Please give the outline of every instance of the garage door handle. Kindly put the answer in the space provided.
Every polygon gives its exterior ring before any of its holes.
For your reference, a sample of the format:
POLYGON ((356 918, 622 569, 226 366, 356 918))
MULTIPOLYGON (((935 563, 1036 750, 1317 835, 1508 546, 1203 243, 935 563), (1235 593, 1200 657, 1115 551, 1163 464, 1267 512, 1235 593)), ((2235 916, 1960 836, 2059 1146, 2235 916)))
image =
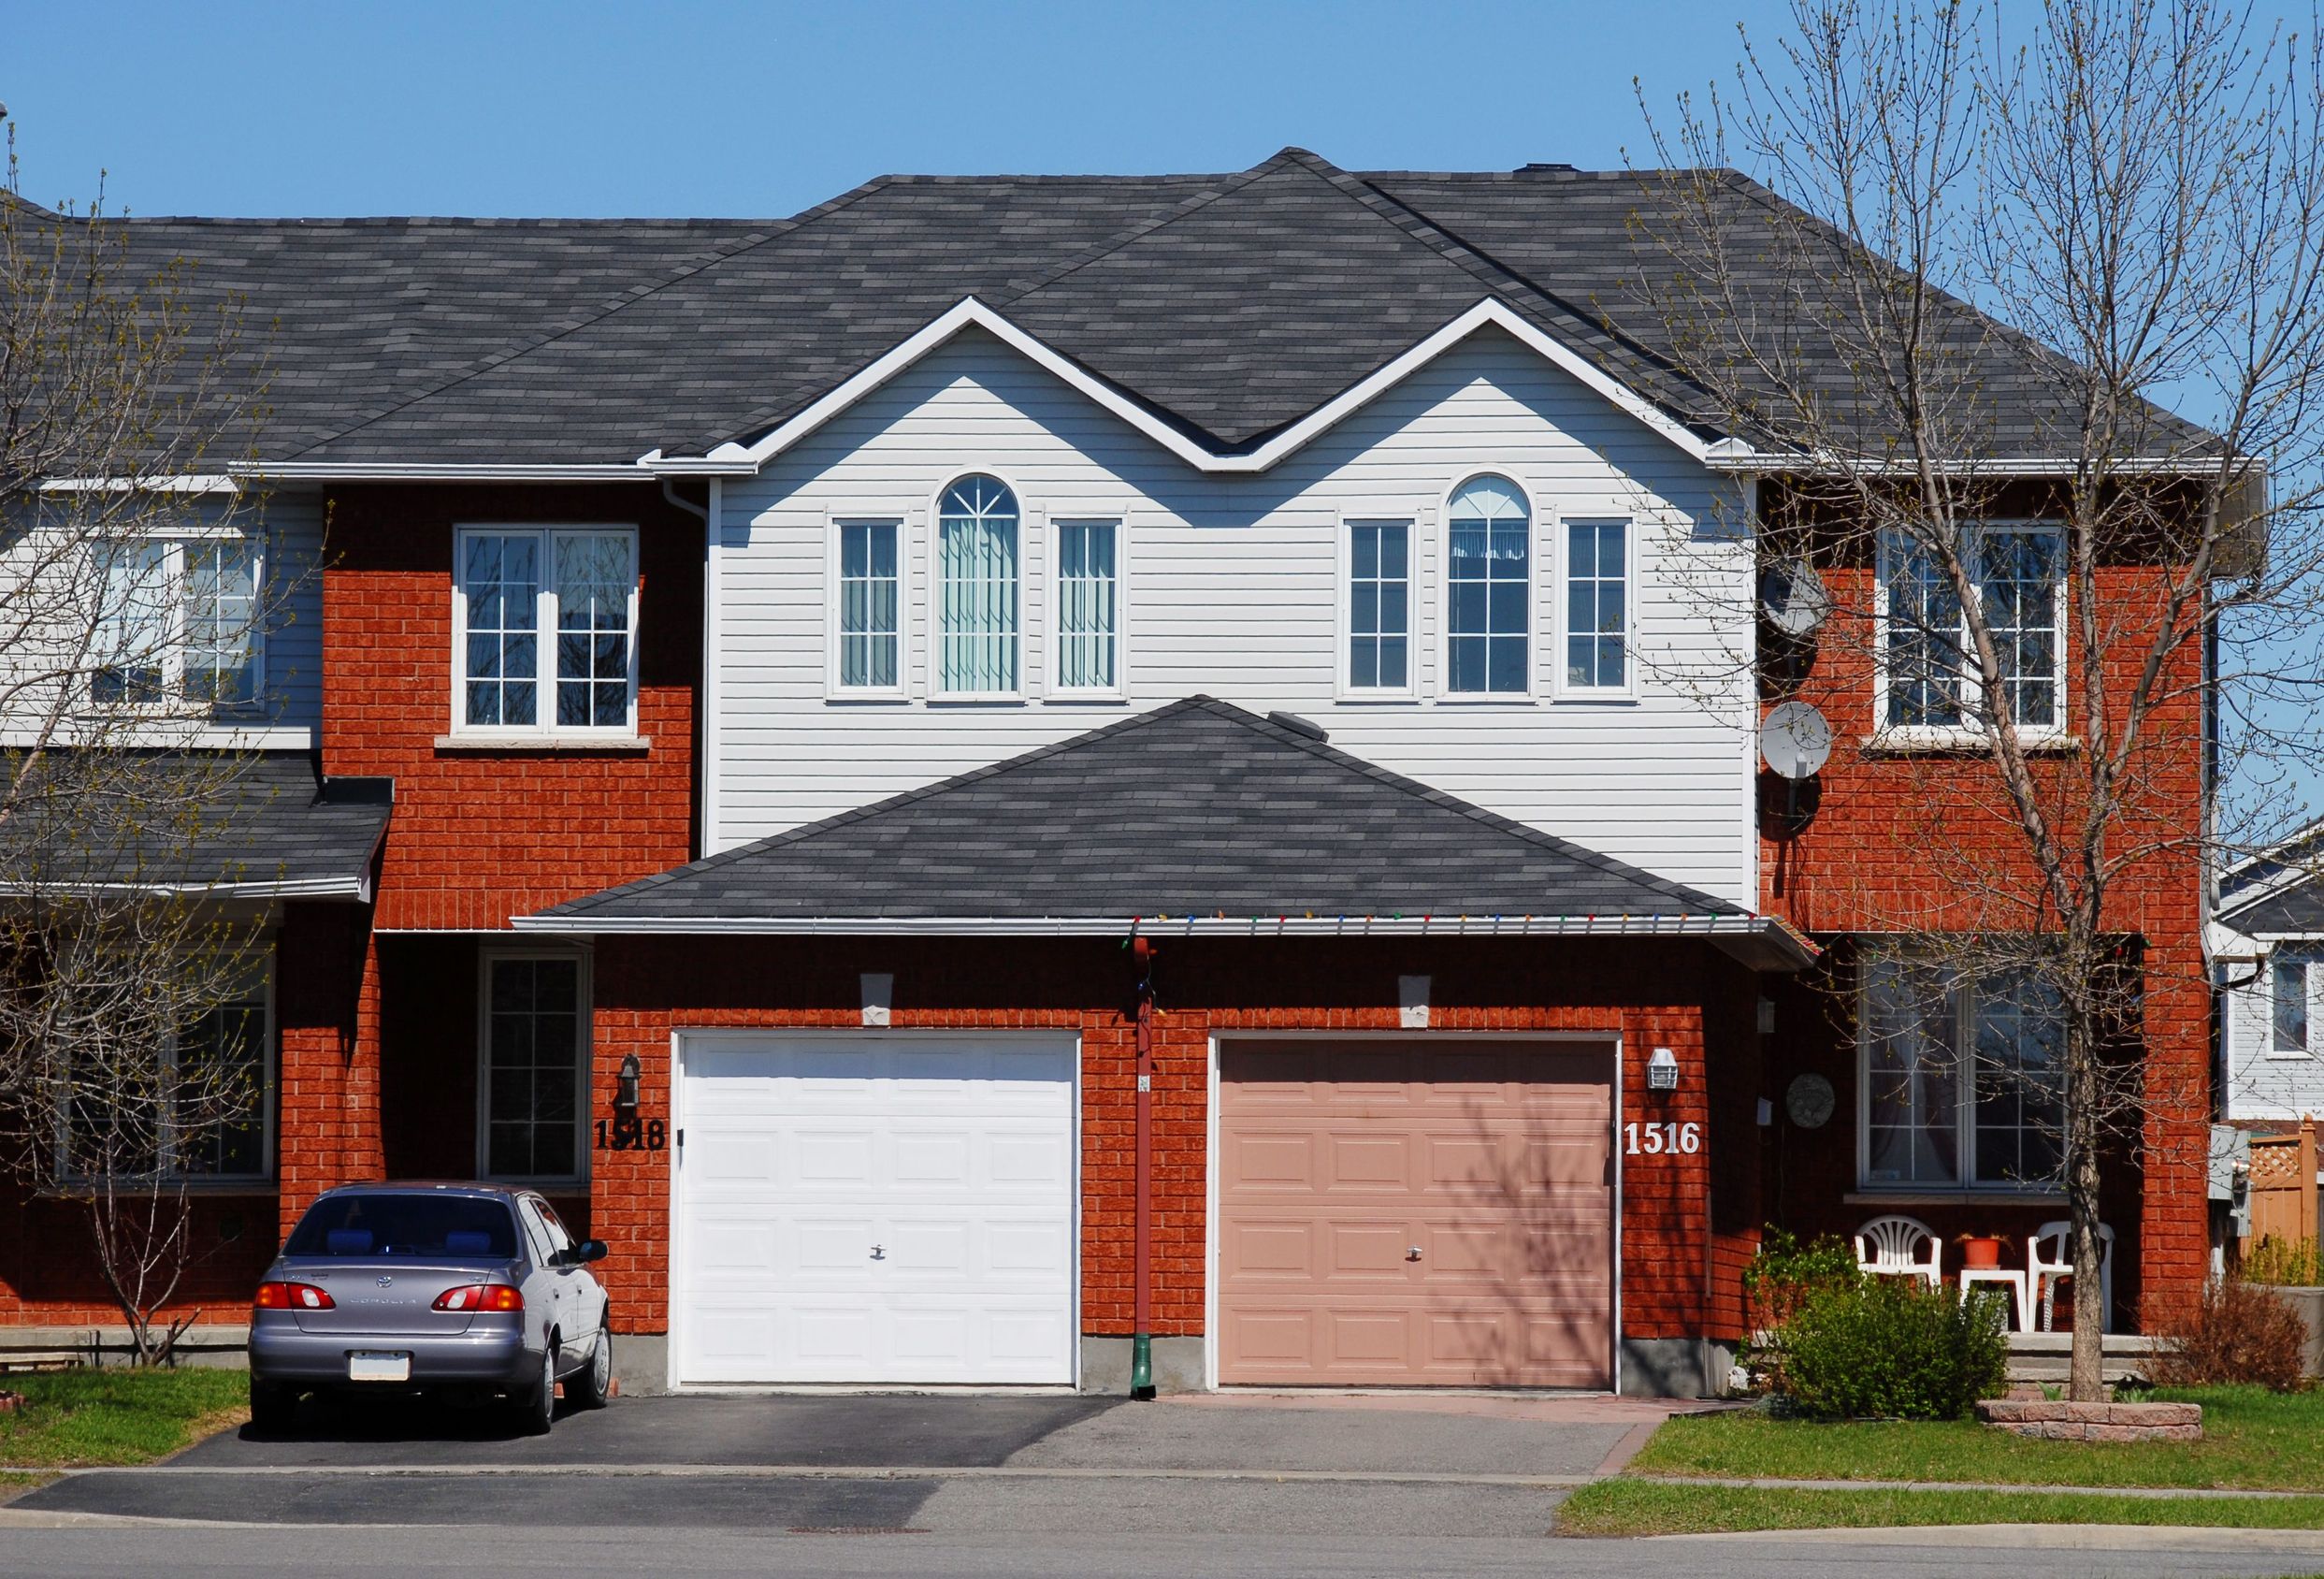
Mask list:
POLYGON ((1405 1258, 1407 1262, 1417 1263, 1422 1259, 1422 1251, 1421 1246, 1412 1246, 1407 1249, 1405 1258))
POLYGON ((875 1244, 871 1250, 871 1259, 876 1260, 884 1260, 884 1247, 875 1244))

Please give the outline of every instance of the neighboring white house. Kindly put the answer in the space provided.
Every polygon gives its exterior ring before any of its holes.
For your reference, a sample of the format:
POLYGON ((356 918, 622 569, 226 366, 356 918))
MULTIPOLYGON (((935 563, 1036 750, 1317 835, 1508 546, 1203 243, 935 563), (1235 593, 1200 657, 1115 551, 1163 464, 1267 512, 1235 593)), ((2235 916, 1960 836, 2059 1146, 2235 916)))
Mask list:
POLYGON ((2233 867, 2223 876, 2213 931, 2213 952, 2223 989, 2221 1017, 2222 1116, 2231 1123, 2273 1126, 2324 1114, 2324 825, 2319 823, 2279 847, 2233 867))

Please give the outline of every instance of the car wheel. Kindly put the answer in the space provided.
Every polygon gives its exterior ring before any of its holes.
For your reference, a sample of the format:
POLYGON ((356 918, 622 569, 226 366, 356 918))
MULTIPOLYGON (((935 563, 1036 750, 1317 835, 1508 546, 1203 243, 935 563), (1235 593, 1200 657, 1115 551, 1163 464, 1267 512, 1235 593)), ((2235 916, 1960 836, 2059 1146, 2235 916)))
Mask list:
POLYGON ((546 1435, 552 1428, 556 1398, 556 1360, 557 1347, 553 1335, 549 1338, 541 1361, 541 1374, 537 1385, 522 1394, 517 1400, 518 1427, 524 1435, 546 1435))
POLYGON ((594 1410, 605 1407, 610 1397, 613 1373, 613 1340, 609 1330, 600 1326, 589 1363, 568 1382, 568 1399, 578 1408, 594 1410))
POLYGON ((281 1383, 267 1382, 253 1376, 249 1387, 251 1427, 259 1435, 275 1435, 286 1431, 292 1424, 298 1398, 296 1390, 281 1383))

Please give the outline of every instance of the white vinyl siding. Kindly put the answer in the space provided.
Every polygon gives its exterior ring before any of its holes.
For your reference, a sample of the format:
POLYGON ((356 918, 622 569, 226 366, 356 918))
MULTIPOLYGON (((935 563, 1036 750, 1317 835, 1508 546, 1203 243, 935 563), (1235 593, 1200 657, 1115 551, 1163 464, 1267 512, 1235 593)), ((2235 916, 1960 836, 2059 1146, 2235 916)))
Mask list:
POLYGON ((2324 946, 2314 941, 2285 940, 2255 945, 2246 939, 2220 967, 2227 989, 2223 993, 2224 1116, 2230 1121, 2297 1124, 2303 1115, 2324 1113, 2324 1030, 2318 1030, 2317 1016, 2324 1008, 2324 946), (2292 1040, 2304 1040, 2304 1046, 2284 1046, 2292 1040))
MULTIPOLYGON (((1018 503, 1021 677, 1060 674, 1056 533, 1069 521, 1124 519, 1116 569, 1129 602, 1118 689, 1129 712, 1205 693, 1262 715, 1279 708, 1315 719, 1338 748, 1597 850, 1741 903, 1756 904, 1747 741, 1754 713, 1749 678, 1731 659, 1751 632, 1708 629, 1719 611, 1749 608, 1751 565, 1740 485, 1705 470, 1518 342, 1491 330, 1454 349, 1263 476, 1200 474, 993 340, 972 330, 937 351, 749 478, 725 485, 718 552, 715 821, 705 844, 722 850, 1070 737, 1093 726, 1090 710, 1018 694, 1014 707, 953 707, 940 670, 941 599, 918 577, 936 564, 942 493, 971 472, 1002 477, 1018 503), (1507 477, 1529 498, 1538 561, 1552 521, 1630 518, 1634 704, 1564 708, 1485 694, 1446 707, 1442 570, 1451 491, 1483 471, 1507 477), (902 521, 902 705, 836 707, 828 648, 835 575, 830 522, 891 514, 902 521), (1412 706, 1384 706, 1347 689, 1347 524, 1409 520, 1412 706)), ((1527 637, 1532 694, 1551 695, 1560 651, 1550 599, 1535 598, 1527 637)))

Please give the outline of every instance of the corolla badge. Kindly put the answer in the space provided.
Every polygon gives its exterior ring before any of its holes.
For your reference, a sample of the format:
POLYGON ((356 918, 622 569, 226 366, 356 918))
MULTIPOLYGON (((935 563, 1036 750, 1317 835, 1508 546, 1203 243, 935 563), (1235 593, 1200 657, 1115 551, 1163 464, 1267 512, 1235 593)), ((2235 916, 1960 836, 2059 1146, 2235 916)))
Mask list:
POLYGON ((375 1282, 380 1288, 387 1288, 393 1285, 393 1278, 386 1275, 376 1276, 375 1282))

